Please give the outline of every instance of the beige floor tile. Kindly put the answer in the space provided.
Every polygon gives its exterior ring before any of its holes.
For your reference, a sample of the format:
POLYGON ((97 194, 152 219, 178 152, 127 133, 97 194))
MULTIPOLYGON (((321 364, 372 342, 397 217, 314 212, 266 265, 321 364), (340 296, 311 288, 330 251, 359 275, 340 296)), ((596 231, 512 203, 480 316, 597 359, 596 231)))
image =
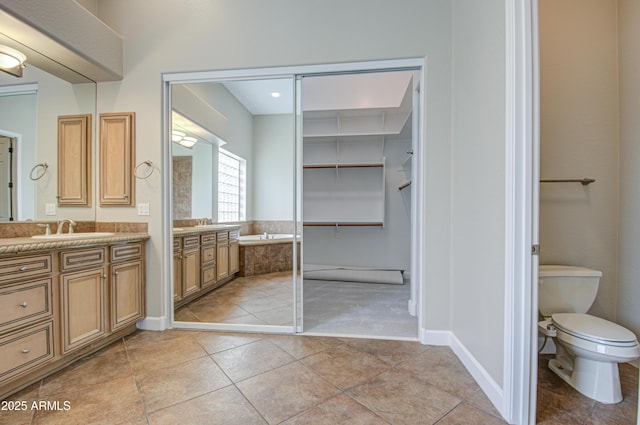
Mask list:
POLYGON ((231 384, 231 382, 210 357, 203 357, 190 361, 181 363, 175 366, 155 370, 141 374, 136 377, 147 411, 152 412, 163 408, 216 390, 231 384))
POLYGON ((479 389, 465 400, 465 402, 490 414, 497 417, 502 417, 498 411, 481 389, 479 389))
POLYGON ((418 341, 379 340, 364 339, 356 338, 344 339, 349 345, 375 356, 380 360, 390 365, 394 366, 400 363, 411 359, 418 354, 426 350, 428 347, 419 343, 418 341))
POLYGON ((297 361, 296 362, 243 381, 237 384, 242 393, 270 424, 278 423, 312 408, 340 391, 297 361))
POLYGON ((284 425, 334 425, 338 424, 343 425, 384 425, 388 423, 349 397, 343 394, 340 394, 320 404, 314 408, 300 415, 290 419, 282 423, 284 425))
POLYGON ((301 359, 308 356, 318 353, 332 347, 344 344, 342 340, 338 338, 326 337, 313 337, 294 335, 276 335, 269 337, 269 340, 274 343, 297 359, 301 359))
POLYGON ((499 425, 508 424, 504 420, 491 415, 479 409, 465 403, 461 403, 445 416, 441 421, 437 422, 440 425, 499 425))
POLYGON ((431 384, 460 398, 466 398, 479 389, 478 385, 473 378, 450 348, 432 346, 416 355, 411 359, 400 364, 398 369, 409 373, 423 382, 431 384))
POLYGON ((295 359, 274 344, 267 340, 261 340, 228 350, 216 353, 211 356, 222 369, 235 383, 248 378, 295 361, 295 359))
POLYGON ((260 334, 246 333, 227 333, 211 331, 203 331, 195 333, 194 337, 207 352, 211 354, 245 345, 265 338, 265 336, 260 334))
POLYGON ((46 401, 53 402, 58 401, 63 407, 65 402, 69 402, 70 410, 40 410, 35 413, 33 425, 65 425, 74 424, 109 425, 134 422, 145 416, 143 406, 134 381, 132 377, 125 379, 110 381, 102 385, 79 391, 58 394, 46 401))
POLYGON ((133 374, 125 351, 118 350, 100 355, 89 357, 78 361, 67 367, 61 371, 49 377, 45 378, 40 393, 40 397, 46 399, 63 392, 67 392, 69 388, 74 388, 75 391, 83 390, 109 381, 131 377, 133 374))
POLYGON ((234 304, 228 304, 216 302, 217 303, 194 305, 190 305, 189 308, 195 317, 202 322, 207 322, 216 323, 242 316, 249 314, 249 312, 234 304))
POLYGON ((192 334, 182 334, 168 338, 160 338, 154 341, 152 340, 145 343, 136 343, 133 348, 127 350, 130 362, 133 369, 136 374, 171 366, 197 358, 207 356, 206 352, 192 336, 192 334))
POLYGON ((348 390, 347 394, 391 424, 424 425, 434 423, 461 402, 461 399, 432 385, 422 382, 407 374, 396 371, 387 371, 364 383, 348 390))
POLYGON ((370 354, 365 353, 347 345, 340 345, 342 346, 333 347, 321 352, 303 359, 301 361, 327 380, 341 389, 345 389, 363 382, 366 380, 387 370, 389 366, 370 354))
POLYGON ((7 402, 6 409, 0 409, 0 424, 15 425, 30 425, 35 412, 32 408, 32 402, 39 400, 39 391, 41 384, 41 380, 36 383, 31 385, 7 398, 5 401, 7 402))
POLYGON ((163 331, 138 331, 124 338, 125 347, 128 351, 139 346, 147 346, 150 344, 154 344, 178 338, 188 338, 192 331, 186 330, 180 330, 170 329, 163 331))
POLYGON ((270 325, 285 326, 287 325, 292 326, 293 324, 293 305, 289 304, 276 308, 268 310, 265 310, 258 312, 252 314, 265 323, 270 325))
POLYGON ((173 425, 180 424, 189 425, 232 424, 247 425, 263 425, 267 423, 234 386, 230 386, 149 414, 149 425, 173 425))

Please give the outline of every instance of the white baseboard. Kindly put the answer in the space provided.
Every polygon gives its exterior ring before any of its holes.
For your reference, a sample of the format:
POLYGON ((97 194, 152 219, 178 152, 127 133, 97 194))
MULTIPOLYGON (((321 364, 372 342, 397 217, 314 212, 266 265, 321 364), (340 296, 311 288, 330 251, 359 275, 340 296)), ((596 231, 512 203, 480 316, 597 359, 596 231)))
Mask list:
POLYGON ((452 335, 450 331, 434 330, 429 330, 422 328, 420 331, 419 340, 422 344, 426 345, 447 346, 451 346, 451 335, 452 335))
POLYGON ((166 316, 156 317, 152 317, 148 316, 143 319, 138 321, 136 325, 138 329, 147 330, 157 331, 161 331, 165 330, 169 328, 169 321, 166 316))
POLYGON ((451 348, 475 380, 494 406, 500 413, 505 418, 505 405, 504 394, 502 389, 482 366, 452 332, 450 336, 451 342, 451 348))

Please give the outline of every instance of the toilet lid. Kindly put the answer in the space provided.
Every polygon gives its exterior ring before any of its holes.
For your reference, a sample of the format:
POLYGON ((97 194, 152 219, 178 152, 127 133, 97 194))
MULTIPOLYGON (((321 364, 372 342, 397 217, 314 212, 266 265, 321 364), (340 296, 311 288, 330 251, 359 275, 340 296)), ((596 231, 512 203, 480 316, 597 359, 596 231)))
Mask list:
POLYGON ((578 313, 558 313, 552 315, 552 320, 554 324, 558 329, 576 337, 608 345, 623 346, 632 346, 637 344, 637 339, 635 334, 629 330, 621 326, 606 320, 591 315, 578 313))

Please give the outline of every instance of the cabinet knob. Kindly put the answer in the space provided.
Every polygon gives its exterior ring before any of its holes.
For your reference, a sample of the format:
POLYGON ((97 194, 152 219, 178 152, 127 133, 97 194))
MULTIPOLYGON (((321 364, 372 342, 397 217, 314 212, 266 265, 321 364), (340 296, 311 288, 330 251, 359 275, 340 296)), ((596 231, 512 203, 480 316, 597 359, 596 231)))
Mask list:
POLYGON ((113 274, 117 276, 119 273, 118 271, 114 271, 113 274))
POLYGON ((26 271, 28 270, 28 266, 22 266, 21 268, 20 266, 20 271, 26 271))
POLYGON ((30 349, 26 348, 24 349, 22 349, 22 353, 27 354, 30 352, 30 349))
POLYGON ((26 301, 24 301, 18 305, 21 307, 26 308, 27 308, 28 304, 26 301))
POLYGON ((107 277, 107 275, 102 275, 102 279, 106 279, 107 277))

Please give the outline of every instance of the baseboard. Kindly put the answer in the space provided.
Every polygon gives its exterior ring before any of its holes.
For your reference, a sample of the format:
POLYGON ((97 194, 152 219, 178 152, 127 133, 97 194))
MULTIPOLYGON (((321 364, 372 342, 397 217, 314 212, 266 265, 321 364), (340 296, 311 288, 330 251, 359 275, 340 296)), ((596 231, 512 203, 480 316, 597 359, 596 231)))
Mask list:
POLYGON ((166 316, 156 317, 152 317, 148 316, 143 319, 138 321, 136 325, 138 329, 147 330, 157 331, 161 331, 165 330, 169 328, 169 321, 166 316))
POLYGON ((503 390, 495 381, 484 368, 458 339, 452 332, 450 338, 451 342, 450 347, 454 352, 478 384, 485 394, 503 417, 506 417, 504 411, 505 403, 503 390))
POLYGON ((422 344, 426 345, 447 346, 451 346, 451 335, 452 335, 450 331, 434 330, 430 330, 422 328, 420 331, 419 340, 422 344))

